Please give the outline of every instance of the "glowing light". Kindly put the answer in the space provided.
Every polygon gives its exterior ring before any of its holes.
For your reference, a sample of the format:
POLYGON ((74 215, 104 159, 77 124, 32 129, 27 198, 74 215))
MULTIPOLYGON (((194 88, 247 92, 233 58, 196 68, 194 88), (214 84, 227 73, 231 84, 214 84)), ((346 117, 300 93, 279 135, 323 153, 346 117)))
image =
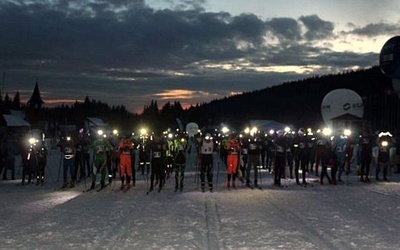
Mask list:
POLYGON ((225 125, 222 129, 222 133, 225 134, 229 132, 230 131, 229 128, 228 129, 225 125))
POLYGON ((97 131, 97 133, 100 137, 101 136, 104 134, 103 129, 102 131, 101 129, 97 131))
POLYGON ((332 130, 329 128, 324 128, 322 131, 323 135, 328 136, 330 136, 332 134, 332 130))
POLYGON ((31 138, 30 137, 29 142, 32 146, 33 143, 34 145, 36 141, 35 138, 31 138))
POLYGON ((387 147, 388 146, 388 142, 386 141, 382 141, 381 143, 382 147, 387 147))
POLYGON ((257 127, 253 127, 250 131, 250 135, 252 135, 252 136, 257 133, 258 130, 257 127))
POLYGON ((393 135, 389 132, 382 132, 381 133, 380 132, 378 136, 380 137, 385 136, 393 137, 391 136, 393 135))
POLYGON ((143 135, 147 134, 147 130, 145 128, 141 128, 143 129, 140 129, 140 134, 143 135))
POLYGON ((347 129, 345 129, 343 133, 345 136, 350 136, 351 134, 351 130, 347 129))

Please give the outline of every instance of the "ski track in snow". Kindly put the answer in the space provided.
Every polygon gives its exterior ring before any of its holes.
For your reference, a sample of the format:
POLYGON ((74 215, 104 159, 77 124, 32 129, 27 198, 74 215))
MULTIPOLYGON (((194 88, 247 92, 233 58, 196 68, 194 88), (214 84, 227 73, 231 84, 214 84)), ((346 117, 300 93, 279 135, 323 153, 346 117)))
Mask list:
POLYGON ((113 192, 121 184, 117 180, 100 192, 93 191, 84 193, 85 183, 81 182, 75 188, 64 191, 53 191, 61 182, 56 183, 57 177, 59 155, 54 151, 50 156, 48 168, 52 174, 43 187, 33 185, 17 186, 18 181, 0 181, 0 197, 2 214, 0 212, 0 249, 181 249, 379 249, 399 249, 400 240, 397 236, 400 231, 400 175, 394 174, 390 175, 391 182, 379 182, 373 181, 369 184, 358 182, 356 176, 349 176, 349 185, 319 185, 312 173, 307 180, 315 185, 306 188, 296 185, 294 180, 285 180, 289 188, 277 188, 272 186, 272 175, 262 170, 262 191, 257 189, 252 190, 238 185, 238 189, 229 191, 225 187, 225 175, 220 165, 219 183, 215 183, 214 193, 200 191, 194 164, 188 164, 183 192, 174 192, 174 175, 169 179, 161 192, 154 191, 146 195, 147 188, 146 179, 137 174, 136 186, 127 192, 113 192))

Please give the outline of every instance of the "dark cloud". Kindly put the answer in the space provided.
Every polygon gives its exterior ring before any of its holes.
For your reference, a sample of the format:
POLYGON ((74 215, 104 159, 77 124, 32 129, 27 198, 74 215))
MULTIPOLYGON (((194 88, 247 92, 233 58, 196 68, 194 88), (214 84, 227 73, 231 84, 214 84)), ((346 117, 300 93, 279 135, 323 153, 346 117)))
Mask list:
POLYGON ((398 24, 377 23, 373 23, 375 24, 369 24, 364 27, 358 28, 356 28, 350 32, 350 33, 363 36, 372 37, 380 35, 384 35, 399 34, 400 32, 400 25, 398 24))
POLYGON ((273 34, 283 42, 288 40, 294 42, 299 40, 302 38, 301 33, 301 29, 298 23, 295 19, 289 18, 273 18, 273 19, 267 22, 266 21, 266 25, 273 34))
POLYGON ((304 25, 307 29, 306 33, 304 35, 305 38, 309 40, 315 40, 324 39, 329 37, 333 35, 333 32, 334 26, 332 22, 325 21, 321 19, 316 15, 312 15, 310 16, 301 16, 299 19, 304 25))
MULTIPOLYGON (((252 14, 244 14, 233 16, 226 12, 213 13, 205 12, 202 7, 205 1, 170 1, 177 8, 172 9, 155 10, 147 6, 144 0, 97 0, 93 1, 73 0, 64 0, 52 1, 39 0, 35 1, 0 1, 0 69, 9 73, 14 85, 20 89, 28 82, 42 81, 44 86, 58 91, 49 91, 53 95, 57 92, 57 98, 62 99, 62 93, 68 93, 68 99, 75 92, 68 89, 81 89, 79 100, 90 94, 99 99, 101 94, 107 92, 105 96, 114 103, 121 101, 121 97, 110 95, 115 89, 134 95, 141 95, 134 100, 147 97, 146 92, 162 89, 185 88, 210 93, 210 97, 255 89, 289 80, 296 80, 300 76, 292 72, 280 73, 258 72, 256 67, 295 65, 306 66, 311 64, 330 69, 334 68, 341 69, 356 65, 369 66, 377 60, 373 54, 341 53, 333 52, 327 47, 315 46, 315 43, 333 36, 334 24, 315 15, 303 16, 298 19, 288 18, 275 18, 265 21, 252 14), (233 68, 235 70, 228 70, 221 65, 233 68)), ((384 28, 371 25, 352 31, 359 35, 377 34, 378 30, 384 28)), ((385 26, 387 32, 396 30, 394 26, 385 26)))

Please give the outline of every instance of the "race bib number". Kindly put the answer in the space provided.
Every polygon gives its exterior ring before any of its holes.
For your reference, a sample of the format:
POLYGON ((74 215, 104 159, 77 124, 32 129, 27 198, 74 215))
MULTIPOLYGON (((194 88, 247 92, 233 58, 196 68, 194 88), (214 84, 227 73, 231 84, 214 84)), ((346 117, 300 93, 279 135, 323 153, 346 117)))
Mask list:
POLYGON ((281 146, 277 146, 276 151, 280 153, 283 153, 284 152, 284 148, 281 146))
POLYGON ((255 144, 249 144, 249 149, 252 150, 256 150, 257 149, 257 145, 255 144))
POLYGON ((103 153, 104 151, 104 147, 102 146, 97 146, 96 149, 96 154, 103 153))
POLYGON ((236 148, 231 148, 230 150, 230 154, 236 154, 234 155, 238 154, 238 152, 236 148))
POLYGON ((161 152, 153 152, 153 158, 161 158, 161 152))

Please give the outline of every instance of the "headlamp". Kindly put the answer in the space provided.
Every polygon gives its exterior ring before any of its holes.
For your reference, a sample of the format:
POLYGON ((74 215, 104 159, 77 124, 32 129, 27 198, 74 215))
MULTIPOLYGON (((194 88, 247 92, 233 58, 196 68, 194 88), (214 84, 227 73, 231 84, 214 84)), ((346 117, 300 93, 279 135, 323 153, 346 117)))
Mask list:
POLYGON ((31 138, 30 137, 29 142, 31 145, 35 144, 36 140, 35 138, 31 138))

